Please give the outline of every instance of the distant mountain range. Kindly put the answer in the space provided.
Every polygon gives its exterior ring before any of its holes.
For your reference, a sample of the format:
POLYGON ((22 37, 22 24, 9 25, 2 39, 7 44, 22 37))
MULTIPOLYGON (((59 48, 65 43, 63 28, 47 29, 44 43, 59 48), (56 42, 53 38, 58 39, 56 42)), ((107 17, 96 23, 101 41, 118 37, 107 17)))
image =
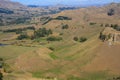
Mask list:
POLYGON ((58 13, 64 10, 67 10, 76 9, 76 7, 64 6, 65 5, 50 6, 46 6, 30 5, 26 6, 26 5, 21 4, 17 2, 13 2, 9 0, 0 0, 0 25, 16 24, 16 20, 18 24, 19 23, 22 23, 28 21, 30 21, 31 17, 35 17, 45 15, 53 14, 58 13))
MULTIPOLYGON (((21 4, 17 2, 13 2, 9 0, 0 0, 0 24, 1 26, 5 25, 16 24, 23 23, 27 23, 25 22, 29 23, 29 21, 30 21, 32 17, 36 17, 46 15, 55 14, 65 10, 72 10, 80 8, 81 7, 76 6, 78 7, 71 6, 68 6, 59 4, 54 6, 46 6, 30 5, 26 6, 26 5, 21 4)), ((118 7, 120 4, 113 3, 108 6, 110 7, 105 7, 101 9, 109 10, 108 9, 108 8, 112 8, 117 9, 117 13, 118 15, 120 11, 118 7)))
POLYGON ((17 2, 13 2, 9 0, 0 0, 0 8, 4 8, 15 9, 26 8, 26 6, 21 4, 17 2))

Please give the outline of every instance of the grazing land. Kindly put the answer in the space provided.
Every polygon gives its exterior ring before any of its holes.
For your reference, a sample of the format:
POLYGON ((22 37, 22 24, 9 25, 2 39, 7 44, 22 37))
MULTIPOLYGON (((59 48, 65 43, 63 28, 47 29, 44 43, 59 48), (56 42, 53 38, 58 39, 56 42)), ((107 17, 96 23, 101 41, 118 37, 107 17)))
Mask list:
MULTIPOLYGON (((19 24, 7 25, 7 24, 0 26, 0 66, 1 66, 0 70, 3 74, 3 80, 44 80, 42 79, 49 80, 119 80, 120 72, 119 56, 120 56, 120 20, 120 13, 119 15, 120 9, 120 5, 116 3, 114 3, 101 7, 94 7, 82 8, 74 10, 65 10, 56 14, 52 14, 41 16, 41 15, 34 17, 35 16, 30 16, 30 21, 28 24, 24 23, 19 24)), ((19 6, 23 6, 21 5, 19 4, 19 6)))

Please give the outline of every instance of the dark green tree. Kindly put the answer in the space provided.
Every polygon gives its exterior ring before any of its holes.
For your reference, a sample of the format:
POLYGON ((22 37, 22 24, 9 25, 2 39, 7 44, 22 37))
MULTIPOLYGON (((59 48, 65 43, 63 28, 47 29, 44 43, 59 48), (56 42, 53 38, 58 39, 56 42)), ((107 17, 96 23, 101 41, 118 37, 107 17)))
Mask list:
POLYGON ((111 16, 115 14, 115 10, 113 9, 109 9, 108 14, 107 12, 108 16, 111 16))
POLYGON ((80 42, 83 42, 87 41, 87 38, 83 37, 81 37, 80 40, 80 42))
POLYGON ((102 39, 100 40, 105 41, 106 37, 106 35, 104 35, 101 31, 100 34, 99 39, 102 39))

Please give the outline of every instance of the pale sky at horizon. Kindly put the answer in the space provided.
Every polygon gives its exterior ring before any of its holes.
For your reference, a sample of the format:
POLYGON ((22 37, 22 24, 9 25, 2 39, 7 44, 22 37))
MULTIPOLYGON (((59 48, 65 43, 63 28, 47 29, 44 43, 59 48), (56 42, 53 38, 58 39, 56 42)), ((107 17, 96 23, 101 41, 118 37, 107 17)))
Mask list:
POLYGON ((85 5, 98 4, 104 4, 114 2, 120 2, 120 0, 13 0, 11 1, 19 2, 26 5, 54 5, 58 4, 71 5, 85 5))

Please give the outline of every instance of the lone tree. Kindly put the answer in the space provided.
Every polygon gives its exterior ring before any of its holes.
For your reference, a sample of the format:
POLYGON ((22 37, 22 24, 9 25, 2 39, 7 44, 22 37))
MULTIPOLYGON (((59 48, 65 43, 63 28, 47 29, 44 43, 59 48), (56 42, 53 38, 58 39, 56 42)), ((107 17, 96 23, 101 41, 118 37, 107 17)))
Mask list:
POLYGON ((3 75, 0 71, 0 80, 3 80, 3 75))
POLYGON ((78 41, 79 40, 78 37, 74 37, 74 39, 73 37, 74 41, 78 41))
POLYGON ((83 42, 87 41, 87 38, 83 37, 81 37, 80 40, 80 42, 83 42))

